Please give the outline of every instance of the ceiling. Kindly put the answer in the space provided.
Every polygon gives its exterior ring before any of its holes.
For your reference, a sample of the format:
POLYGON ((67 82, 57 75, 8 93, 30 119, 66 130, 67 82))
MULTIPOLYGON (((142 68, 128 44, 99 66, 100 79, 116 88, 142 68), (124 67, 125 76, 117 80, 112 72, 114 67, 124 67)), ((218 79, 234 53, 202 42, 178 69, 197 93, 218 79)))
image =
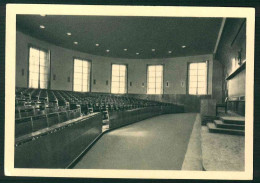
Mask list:
POLYGON ((95 55, 110 57, 137 59, 165 58, 172 57, 188 56, 213 53, 214 48, 217 40, 222 18, 198 18, 176 17, 134 17, 112 16, 75 16, 53 15, 39 16, 41 15, 17 15, 17 29, 32 36, 59 46, 95 55), (40 25, 46 26, 41 30, 40 25), (70 32, 70 37, 66 34, 70 32), (78 42, 77 46, 74 42, 78 42), (185 45, 185 49, 181 47, 185 45))

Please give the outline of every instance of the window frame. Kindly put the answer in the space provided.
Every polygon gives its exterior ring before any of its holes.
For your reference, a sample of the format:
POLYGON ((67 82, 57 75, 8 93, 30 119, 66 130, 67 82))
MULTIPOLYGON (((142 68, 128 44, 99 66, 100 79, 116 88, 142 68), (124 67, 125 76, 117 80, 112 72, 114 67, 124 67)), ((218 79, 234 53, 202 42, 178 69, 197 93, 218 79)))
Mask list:
POLYGON ((165 64, 147 64, 146 67, 146 94, 149 95, 163 95, 164 93, 164 84, 165 70, 165 64), (160 94, 148 94, 148 67, 150 66, 162 66, 163 69, 162 74, 162 93, 160 94))
POLYGON ((128 93, 128 64, 122 63, 111 63, 111 65, 110 69, 111 67, 110 72, 110 94, 119 95, 129 94, 128 93), (113 65, 125 65, 126 67, 126 76, 125 80, 126 79, 125 83, 126 87, 125 86, 126 92, 124 93, 112 93, 112 73, 113 75, 112 70, 113 65))
POLYGON ((206 61, 191 62, 187 62, 187 77, 186 81, 187 81, 186 89, 186 93, 189 95, 199 96, 204 95, 208 95, 208 84, 209 86, 208 82, 209 64, 209 60, 204 60, 206 61), (190 94, 189 91, 190 82, 189 78, 190 74, 190 64, 194 64, 195 63, 205 63, 206 65, 206 88, 205 86, 206 90, 206 93, 204 94, 198 94, 196 91, 196 94, 190 94))
POLYGON ((72 65, 73 70, 72 77, 72 91, 74 92, 89 93, 92 91, 92 61, 91 59, 81 58, 83 57, 78 57, 74 56, 73 58, 72 65), (89 81, 89 91, 74 91, 74 70, 75 72, 74 67, 74 65, 75 59, 82 60, 86 61, 90 63, 90 72, 89 76, 90 74, 89 81))
MULTIPOLYGON (((52 74, 51 65, 51 50, 34 45, 35 44, 28 43, 27 48, 28 52, 27 50, 27 61, 28 59, 27 64, 27 87, 30 88, 30 69, 29 71, 30 65, 30 48, 38 49, 38 50, 46 52, 48 54, 49 68, 48 80, 47 84, 47 88, 44 89, 50 89, 51 83, 51 72, 52 74)), ((38 83, 38 87, 34 89, 41 89, 40 86, 40 78, 39 76, 38 83)))

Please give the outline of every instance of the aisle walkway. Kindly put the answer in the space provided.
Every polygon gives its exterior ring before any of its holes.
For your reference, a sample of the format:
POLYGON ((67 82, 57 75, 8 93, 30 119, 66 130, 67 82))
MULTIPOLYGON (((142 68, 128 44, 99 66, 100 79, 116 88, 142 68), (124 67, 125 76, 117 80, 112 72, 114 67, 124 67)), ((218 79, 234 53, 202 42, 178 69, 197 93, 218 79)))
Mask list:
POLYGON ((158 116, 112 131, 104 135, 83 157, 74 168, 79 169, 143 169, 151 170, 155 169, 162 170, 180 170, 182 166, 195 119, 196 119, 196 114, 188 114, 185 113, 181 114, 171 114, 158 116))

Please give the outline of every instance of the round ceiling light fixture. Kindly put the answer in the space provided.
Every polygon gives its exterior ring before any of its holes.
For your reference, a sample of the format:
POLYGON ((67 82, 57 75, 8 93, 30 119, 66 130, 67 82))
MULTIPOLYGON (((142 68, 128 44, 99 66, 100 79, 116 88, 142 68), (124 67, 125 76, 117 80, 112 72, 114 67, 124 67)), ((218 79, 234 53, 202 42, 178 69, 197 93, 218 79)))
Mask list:
POLYGON ((75 41, 74 44, 77 45, 78 45, 78 42, 75 41))
POLYGON ((184 46, 183 44, 182 48, 186 48, 185 44, 184 46))
POLYGON ((40 28, 43 29, 46 27, 44 25, 40 25, 40 28))
POLYGON ((69 32, 67 32, 67 35, 69 36, 73 35, 69 32))
POLYGON ((107 53, 111 51, 107 49, 106 51, 107 53))

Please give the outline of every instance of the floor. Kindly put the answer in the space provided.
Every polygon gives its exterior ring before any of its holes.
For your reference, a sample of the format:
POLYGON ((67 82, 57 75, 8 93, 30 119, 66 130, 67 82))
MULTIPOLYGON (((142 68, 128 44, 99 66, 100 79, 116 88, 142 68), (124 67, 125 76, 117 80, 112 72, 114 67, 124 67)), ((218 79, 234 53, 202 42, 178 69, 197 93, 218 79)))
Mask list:
MULTIPOLYGON (((227 134, 209 133, 207 126, 202 126, 201 131, 201 144, 203 161, 203 168, 207 171, 244 171, 245 157, 245 137, 243 136, 231 135, 227 134)), ((219 116, 235 120, 245 120, 244 117, 230 111, 227 113, 220 113, 219 116)))
MULTIPOLYGON (((191 133, 198 140, 198 131, 194 132, 193 127, 195 126, 199 129, 197 120, 197 114, 193 113, 187 113, 183 114, 171 114, 163 115, 144 120, 140 122, 120 128, 105 134, 81 159, 74 168, 77 169, 114 169, 159 170, 181 170, 183 167, 184 159, 193 157, 186 155, 188 145, 190 150, 190 152, 197 148, 194 144, 195 140, 191 145, 190 141, 191 133)), ((198 158, 198 156, 192 158, 194 159, 198 158)), ((184 167, 189 168, 186 164, 184 167)))

